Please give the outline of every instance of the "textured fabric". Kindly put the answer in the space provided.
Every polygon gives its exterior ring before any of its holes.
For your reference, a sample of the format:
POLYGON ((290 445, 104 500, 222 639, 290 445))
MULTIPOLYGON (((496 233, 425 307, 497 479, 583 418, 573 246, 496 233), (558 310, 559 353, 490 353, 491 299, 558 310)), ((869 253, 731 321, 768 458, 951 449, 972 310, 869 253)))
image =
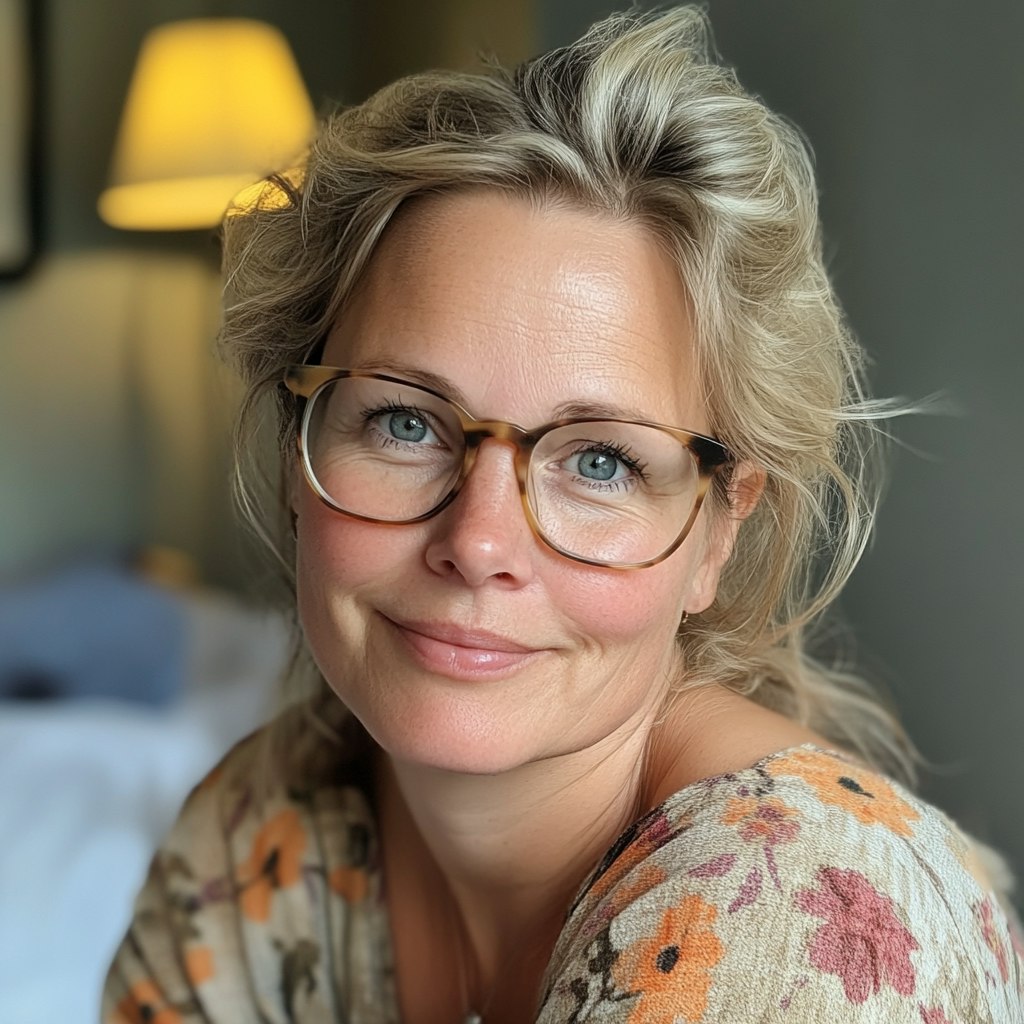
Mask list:
MULTIPOLYGON (((945 816, 892 783, 829 752, 805 745, 773 755, 749 769, 689 785, 632 825, 617 841, 576 897, 554 952, 537 1024, 695 1022, 726 1024, 837 1022, 859 1024, 1023 1024, 1024 972, 1019 934, 996 898, 971 875, 969 841, 945 816)), ((398 1024, 392 955, 367 765, 358 759, 305 789, 286 784, 259 805, 252 794, 257 745, 251 739, 238 746, 189 797, 178 822, 154 859, 131 926, 107 977, 102 1024, 398 1024)))

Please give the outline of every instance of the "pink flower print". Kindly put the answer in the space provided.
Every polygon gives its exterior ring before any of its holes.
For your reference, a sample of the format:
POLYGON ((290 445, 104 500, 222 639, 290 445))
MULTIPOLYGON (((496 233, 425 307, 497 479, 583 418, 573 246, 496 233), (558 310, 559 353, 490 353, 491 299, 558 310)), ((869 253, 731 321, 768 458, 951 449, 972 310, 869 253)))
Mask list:
POLYGON ((923 1024, 954 1024, 941 1008, 935 1007, 931 1009, 927 1009, 923 1004, 919 1004, 919 1011, 923 1024))
POLYGON ((739 833, 746 842, 761 842, 770 847, 779 843, 791 842, 800 830, 796 811, 777 799, 773 798, 736 797, 730 800, 722 817, 723 824, 740 825, 739 833))
POLYGON ((739 833, 745 842, 761 844, 771 877, 777 889, 781 889, 781 883, 773 849, 778 844, 792 842, 801 830, 797 811, 776 798, 757 798, 750 796, 740 796, 730 800, 721 819, 723 824, 739 826, 739 833))
POLYGON ((734 913, 743 908, 754 904, 762 890, 762 876, 757 867, 752 867, 744 881, 737 896, 728 906, 728 913, 734 913))
POLYGON ((737 857, 735 853, 724 853, 706 863, 697 866, 687 871, 690 876, 698 878, 710 878, 721 877, 728 874, 736 863, 737 857))
POLYGON ((825 919, 826 923, 816 932, 809 951, 812 964, 820 970, 840 976, 848 1001, 861 1004, 887 984, 903 996, 913 994, 917 980, 909 955, 920 947, 897 916, 891 900, 875 890, 862 874, 853 870, 823 867, 817 873, 818 889, 799 891, 795 902, 805 912, 825 919))
POLYGON ((991 900, 987 898, 975 905, 973 909, 981 927, 982 936, 986 944, 996 958, 1000 976, 1005 985, 1009 979, 1008 960, 1006 950, 999 933, 996 922, 993 917, 993 912, 991 900))

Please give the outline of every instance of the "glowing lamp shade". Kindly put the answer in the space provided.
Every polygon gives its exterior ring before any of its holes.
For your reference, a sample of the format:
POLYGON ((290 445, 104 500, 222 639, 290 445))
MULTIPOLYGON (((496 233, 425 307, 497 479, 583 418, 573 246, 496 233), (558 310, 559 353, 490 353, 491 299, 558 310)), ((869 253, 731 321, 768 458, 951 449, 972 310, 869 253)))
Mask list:
POLYGON ((151 31, 143 41, 130 86, 114 150, 109 187, 99 196, 99 213, 106 222, 118 228, 168 230, 207 228, 218 224, 234 194, 270 172, 293 165, 310 140, 314 126, 314 111, 286 39, 271 25, 247 19, 197 19, 166 24, 151 31))

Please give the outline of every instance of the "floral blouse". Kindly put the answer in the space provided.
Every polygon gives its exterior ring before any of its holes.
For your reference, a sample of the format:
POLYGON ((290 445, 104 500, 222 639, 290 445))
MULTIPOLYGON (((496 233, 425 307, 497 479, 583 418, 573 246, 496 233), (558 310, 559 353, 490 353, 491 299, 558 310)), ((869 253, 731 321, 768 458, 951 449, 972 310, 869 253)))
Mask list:
MULTIPOLYGON (((946 816, 886 779, 814 746, 801 746, 771 755, 749 769, 703 780, 681 790, 627 828, 579 891, 556 945, 535 1024, 657 1024, 671 1022, 818 1024, 1022 1024, 1024 1017, 1024 949, 1010 911, 970 873, 971 843, 946 816)), ((399 1014, 368 763, 357 760, 305 789, 286 783, 259 802, 254 798, 255 745, 252 737, 238 746, 190 795, 177 823, 153 860, 131 924, 109 972, 102 1002, 102 1024, 398 1024, 399 1014)))

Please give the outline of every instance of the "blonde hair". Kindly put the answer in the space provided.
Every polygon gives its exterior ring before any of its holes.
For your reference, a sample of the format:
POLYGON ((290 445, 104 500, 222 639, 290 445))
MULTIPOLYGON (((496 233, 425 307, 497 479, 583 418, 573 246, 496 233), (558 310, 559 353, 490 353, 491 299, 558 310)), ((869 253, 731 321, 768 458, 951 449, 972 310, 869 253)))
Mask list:
MULTIPOLYGON (((854 674, 816 662, 807 651, 809 631, 846 582, 867 542, 879 493, 880 420, 896 407, 867 398, 862 382, 862 352, 844 322, 823 263, 815 183, 809 150, 798 131, 741 88, 732 72, 713 58, 703 12, 685 7, 657 15, 621 14, 603 20, 576 42, 526 62, 511 72, 493 66, 482 74, 429 72, 398 80, 360 105, 326 118, 302 169, 272 178, 225 222, 226 313, 221 345, 247 386, 237 435, 242 459, 238 488, 243 508, 290 574, 294 550, 280 499, 262 499, 251 472, 254 428, 272 398, 282 465, 293 459, 297 409, 280 384, 285 365, 314 359, 397 209, 413 197, 484 187, 540 202, 564 202, 644 224, 674 257, 697 314, 697 358, 714 434, 767 476, 762 499, 742 528, 713 605, 679 632, 690 685, 718 682, 815 729, 884 770, 911 782, 915 754, 896 719, 854 674)), ((338 726, 338 702, 319 679, 318 721, 338 726)), ((721 486, 714 501, 722 512, 729 498, 721 486)))

